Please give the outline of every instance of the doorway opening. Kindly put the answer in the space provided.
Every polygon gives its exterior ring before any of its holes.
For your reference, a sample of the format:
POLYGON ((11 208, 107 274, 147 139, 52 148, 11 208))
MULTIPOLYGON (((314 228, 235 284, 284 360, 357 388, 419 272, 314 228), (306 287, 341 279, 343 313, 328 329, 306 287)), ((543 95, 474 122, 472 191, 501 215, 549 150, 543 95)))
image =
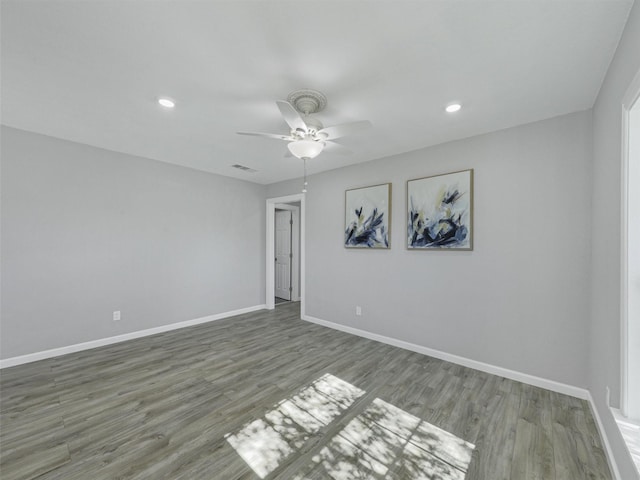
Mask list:
POLYGON ((276 305, 292 301, 299 301, 299 278, 300 226, 299 216, 300 202, 296 202, 289 204, 275 204, 274 243, 274 260, 275 264, 274 271, 274 293, 276 305))
POLYGON ((301 314, 304 315, 305 301, 305 243, 304 239, 305 231, 305 199, 303 194, 266 199, 266 302, 267 309, 274 309, 276 304, 287 303, 293 301, 300 301, 301 314))

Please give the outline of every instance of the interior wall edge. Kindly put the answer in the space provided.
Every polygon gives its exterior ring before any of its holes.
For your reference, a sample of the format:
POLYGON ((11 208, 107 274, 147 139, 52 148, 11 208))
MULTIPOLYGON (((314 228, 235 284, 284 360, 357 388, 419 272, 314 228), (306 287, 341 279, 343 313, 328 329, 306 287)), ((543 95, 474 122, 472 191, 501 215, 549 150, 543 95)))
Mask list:
POLYGON ((7 368, 59 356, 109 345, 179 329, 202 324, 264 309, 266 308, 266 304, 261 304, 193 319, 160 326, 119 335, 47 350, 18 356, 5 359, 0 359, 0 369, 7 368))

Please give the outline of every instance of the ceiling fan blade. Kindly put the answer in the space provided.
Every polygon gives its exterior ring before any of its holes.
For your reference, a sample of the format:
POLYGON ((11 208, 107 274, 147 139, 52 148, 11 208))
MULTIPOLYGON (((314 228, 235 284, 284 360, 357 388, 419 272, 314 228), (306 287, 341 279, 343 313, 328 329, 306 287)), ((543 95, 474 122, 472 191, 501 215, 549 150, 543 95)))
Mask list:
POLYGON ((298 112, 291 104, 285 101, 280 100, 275 102, 276 103, 286 123, 290 126, 292 130, 296 130, 300 129, 304 131, 304 132, 308 131, 308 127, 298 112))
POLYGON ((347 136, 365 129, 372 127, 372 123, 367 120, 362 121, 358 121, 345 124, 327 127, 318 131, 318 135, 326 135, 326 139, 333 139, 342 137, 347 136))
POLYGON ((325 150, 331 153, 333 153, 343 155, 353 154, 353 151, 346 147, 342 145, 335 142, 329 141, 325 141, 325 150))
POLYGON ((294 140, 290 135, 275 134, 256 132, 236 132, 237 134, 244 135, 253 136, 257 136, 275 139, 288 141, 292 141, 294 140))

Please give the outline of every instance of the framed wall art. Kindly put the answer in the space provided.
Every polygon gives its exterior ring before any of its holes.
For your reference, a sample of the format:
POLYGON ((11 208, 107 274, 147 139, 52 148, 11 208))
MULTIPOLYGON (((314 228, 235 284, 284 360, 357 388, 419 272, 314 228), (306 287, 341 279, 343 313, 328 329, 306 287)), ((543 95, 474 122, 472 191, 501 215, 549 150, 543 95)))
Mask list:
POLYGON ((407 248, 413 250, 473 250, 473 169, 411 180, 407 181, 407 248))
POLYGON ((386 249, 390 248, 391 183, 384 184, 355 189, 345 190, 345 229, 344 244, 346 248, 369 248, 386 249))

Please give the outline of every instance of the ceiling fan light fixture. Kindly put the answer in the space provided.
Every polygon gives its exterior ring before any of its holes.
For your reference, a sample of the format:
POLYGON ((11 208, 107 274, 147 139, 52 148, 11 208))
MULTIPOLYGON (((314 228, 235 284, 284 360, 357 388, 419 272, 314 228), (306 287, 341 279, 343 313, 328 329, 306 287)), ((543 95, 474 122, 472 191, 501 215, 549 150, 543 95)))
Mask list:
POLYGON ((460 110, 462 106, 458 103, 454 103, 449 105, 445 108, 446 112, 450 113, 454 113, 460 110))
POLYGON ((324 142, 320 141, 308 140, 304 139, 291 142, 288 145, 290 152, 296 157, 300 159, 310 159, 314 158, 321 153, 324 147, 324 142))
POLYGON ((166 108, 171 109, 175 107, 175 101, 167 97, 161 97, 159 98, 158 99, 158 103, 162 106, 166 108))

